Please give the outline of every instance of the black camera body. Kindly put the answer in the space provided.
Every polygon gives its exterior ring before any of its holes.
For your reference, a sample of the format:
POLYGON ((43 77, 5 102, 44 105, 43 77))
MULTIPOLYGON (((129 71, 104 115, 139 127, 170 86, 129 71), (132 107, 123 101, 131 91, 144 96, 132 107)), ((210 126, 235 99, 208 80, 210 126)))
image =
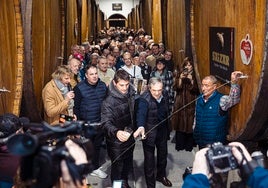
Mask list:
POLYGON ((60 165, 60 161, 64 159, 67 161, 71 161, 74 160, 65 154, 68 154, 68 150, 63 146, 47 146, 43 145, 38 148, 37 152, 32 155, 26 156, 22 158, 21 165, 21 174, 20 174, 22 182, 26 182, 30 180, 35 180, 32 182, 34 182, 31 186, 31 187, 36 188, 42 188, 51 187, 56 184, 56 183, 59 179, 61 175, 60 165))
POLYGON ((183 71, 182 71, 184 75, 187 75, 188 73, 188 68, 183 68, 183 71))
POLYGON ((207 160, 210 168, 210 172, 213 174, 224 173, 238 168, 238 164, 236 159, 233 155, 230 146, 225 146, 221 143, 219 142, 215 142, 217 143, 213 143, 207 152, 206 155, 207 160))
POLYGON ((71 122, 75 119, 74 118, 73 116, 69 116, 64 114, 60 114, 59 123, 71 122))
MULTIPOLYGON (((29 132, 22 134, 17 134, 13 136, 8 140, 7 145, 10 152, 14 154, 22 157, 21 162, 21 166, 20 177, 23 182, 30 182, 32 188, 44 188, 51 187, 56 184, 61 176, 60 164, 62 160, 65 160, 69 171, 73 179, 81 181, 84 176, 92 171, 91 163, 84 165, 76 165, 74 159, 71 155, 68 150, 65 146, 65 141, 73 135, 82 135, 89 125, 89 124, 82 121, 78 121, 74 122, 71 122, 60 125, 51 126, 45 122, 43 122, 44 131, 36 134, 32 134, 29 132)), ((82 148, 83 148, 89 161, 92 157, 93 147, 89 139, 73 138, 71 139, 82 148)))

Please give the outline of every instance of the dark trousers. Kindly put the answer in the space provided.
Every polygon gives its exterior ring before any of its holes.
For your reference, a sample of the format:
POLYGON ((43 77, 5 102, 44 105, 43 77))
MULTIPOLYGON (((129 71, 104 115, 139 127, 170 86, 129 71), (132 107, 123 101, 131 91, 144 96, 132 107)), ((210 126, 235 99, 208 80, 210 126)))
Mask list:
POLYGON ((192 133, 188 133, 179 131, 176 131, 175 138, 176 144, 175 149, 178 151, 186 149, 184 150, 188 151, 192 151, 193 148, 195 144, 194 143, 193 135, 192 133))
MULTIPOLYGON (((159 136, 157 135, 156 139, 155 146, 152 146, 148 145, 144 142, 143 141, 144 159, 144 170, 146 182, 148 188, 155 188, 156 181, 156 177, 164 177, 166 176, 167 156, 167 139, 163 139, 163 136, 159 136), (155 173, 155 147, 157 150, 157 161, 156 168, 157 166, 156 176, 155 173)), ((163 134, 162 132, 158 131, 158 134, 163 134)))
POLYGON ((93 170, 98 169, 100 166, 100 152, 102 143, 104 139, 104 134, 101 130, 97 130, 95 135, 90 138, 90 139, 92 143, 94 148, 94 152, 92 160, 93 170))
POLYGON ((115 180, 125 180, 123 181, 127 183, 128 181, 128 176, 130 172, 133 168, 133 154, 129 154, 128 156, 123 159, 121 159, 121 158, 113 162, 112 161, 111 170, 111 182, 113 182, 115 180))

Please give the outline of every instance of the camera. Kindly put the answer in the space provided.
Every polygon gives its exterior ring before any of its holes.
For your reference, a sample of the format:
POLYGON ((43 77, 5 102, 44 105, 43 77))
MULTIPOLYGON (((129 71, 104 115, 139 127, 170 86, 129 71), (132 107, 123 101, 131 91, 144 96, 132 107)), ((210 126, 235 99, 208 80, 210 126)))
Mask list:
POLYGON ((20 166, 21 170, 20 175, 22 182, 33 182, 30 187, 41 187, 39 188, 51 187, 56 184, 59 179, 61 176, 60 162, 64 159, 67 161, 71 161, 72 159, 67 156, 68 150, 62 145, 48 146, 50 145, 42 145, 44 146, 39 146, 36 152, 36 153, 26 156, 22 157, 20 166))
POLYGON ((188 68, 183 68, 183 74, 188 74, 188 68))
POLYGON ((26 184, 30 184, 30 187, 43 188, 51 187, 56 184, 61 176, 61 171, 60 164, 62 160, 65 160, 70 174, 75 182, 77 180, 81 182, 84 176, 92 171, 92 165, 89 163, 88 164, 76 165, 74 159, 65 146, 65 142, 71 137, 73 142, 79 145, 85 151, 88 161, 92 158, 93 146, 89 139, 74 138, 74 135, 81 135, 89 124, 81 121, 77 121, 75 122, 68 122, 57 126, 51 126, 45 122, 43 122, 44 129, 40 133, 34 134, 27 132, 23 134, 18 134, 10 137, 7 143, 7 146, 10 152, 14 154, 22 157, 21 162, 20 179, 26 184))
POLYGON ((73 116, 69 116, 64 114, 60 114, 59 123, 65 123, 66 121, 70 122, 74 120, 74 117, 73 116))
POLYGON ((215 174, 227 172, 238 168, 238 164, 236 159, 233 155, 230 146, 225 146, 221 143, 219 142, 217 142, 212 144, 206 154, 206 157, 209 165, 210 171, 213 174, 215 174))

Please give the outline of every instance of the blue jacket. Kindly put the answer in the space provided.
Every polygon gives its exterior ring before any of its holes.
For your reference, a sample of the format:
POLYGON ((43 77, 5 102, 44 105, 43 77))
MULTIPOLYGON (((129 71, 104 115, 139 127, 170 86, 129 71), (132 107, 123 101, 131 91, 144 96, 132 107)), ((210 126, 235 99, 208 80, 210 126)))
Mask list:
POLYGON ((207 176, 206 176, 203 174, 191 174, 187 176, 186 177, 183 184, 182 188, 209 188, 210 186, 209 180, 208 180, 207 176))
POLYGON ((74 114, 77 116, 78 120, 90 121, 92 123, 96 122, 100 122, 101 118, 101 106, 103 101, 106 96, 107 90, 107 88, 104 82, 103 82, 99 79, 96 85, 90 85, 86 79, 76 85, 74 89, 75 94, 74 103, 74 114))
MULTIPOLYGON (((261 167, 257 167, 254 171, 250 176, 247 182, 247 185, 252 188, 267 188, 268 186, 268 170, 261 167)), ((189 175, 186 177, 184 182, 182 188, 209 188, 210 186, 208 178, 203 174, 192 174, 194 175, 189 175)))
POLYGON ((268 186, 268 170, 261 167, 257 167, 254 171, 252 175, 249 178, 247 182, 247 184, 249 187, 256 188, 267 188, 268 186))
POLYGON ((219 102, 220 104, 220 98, 224 95, 218 92, 216 90, 208 100, 206 103, 202 97, 201 97, 197 100, 196 107, 196 122, 193 134, 195 141, 198 145, 203 147, 207 145, 207 144, 211 144, 215 142, 219 142, 226 143, 227 127, 228 113, 221 110, 220 107, 219 102))

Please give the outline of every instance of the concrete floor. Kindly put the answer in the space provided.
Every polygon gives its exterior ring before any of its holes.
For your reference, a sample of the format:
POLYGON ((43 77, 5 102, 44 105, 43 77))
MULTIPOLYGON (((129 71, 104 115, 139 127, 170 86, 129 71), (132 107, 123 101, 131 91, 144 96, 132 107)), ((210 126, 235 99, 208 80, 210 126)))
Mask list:
MULTIPOLYGON (((175 144, 170 141, 168 143, 168 154, 167 175, 168 179, 173 183, 173 188, 177 188, 181 187, 182 183, 182 175, 184 171, 187 166, 191 166, 194 158, 195 149, 191 152, 183 151, 179 151, 179 152, 175 150, 175 144)), ((145 188, 146 186, 143 169, 144 160, 143 156, 143 152, 142 145, 141 141, 137 141, 135 146, 134 155, 134 162, 133 164, 134 168, 134 172, 130 175, 129 184, 132 188, 145 188)), ((87 177, 89 183, 90 183, 92 188, 105 188, 112 187, 109 175, 106 179, 102 179, 91 176, 87 177)), ((109 174, 110 174, 110 161, 104 150, 103 153, 103 160, 104 164, 102 166, 102 170, 109 174)), ((156 184, 156 188, 160 188, 165 187, 161 183, 157 182, 156 184)), ((171 133, 171 139, 174 135, 174 132, 171 133)))

